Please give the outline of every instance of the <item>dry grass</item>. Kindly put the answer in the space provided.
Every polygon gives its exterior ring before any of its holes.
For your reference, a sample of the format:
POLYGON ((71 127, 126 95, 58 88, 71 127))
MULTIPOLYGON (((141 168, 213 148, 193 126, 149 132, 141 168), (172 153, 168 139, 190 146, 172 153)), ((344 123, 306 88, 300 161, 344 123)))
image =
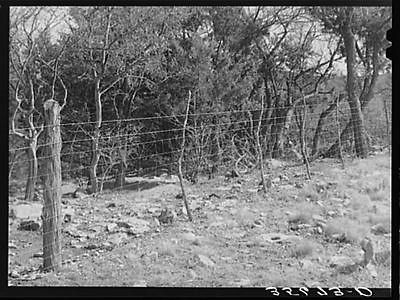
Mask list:
POLYGON ((168 241, 163 241, 158 245, 157 250, 159 257, 166 257, 170 256, 171 257, 175 257, 176 255, 176 245, 175 245, 168 241))
POLYGON ((368 195, 363 194, 353 190, 349 192, 350 202, 350 207, 354 210, 366 211, 369 210, 372 204, 370 199, 368 195))
POLYGON ((242 226, 251 226, 254 222, 256 219, 256 218, 255 214, 248 209, 246 208, 242 208, 237 210, 236 215, 237 222, 242 226))
POLYGON ((300 258, 304 258, 304 257, 312 255, 313 252, 315 248, 315 244, 309 241, 301 241, 301 242, 295 245, 294 248, 291 249, 290 255, 291 257, 300 258))
POLYGON ((338 218, 332 220, 328 222, 326 227, 324 229, 326 235, 332 238, 336 235, 342 236, 344 237, 344 241, 352 243, 356 243, 360 241, 365 237, 368 232, 368 228, 364 225, 357 222, 344 217, 338 218))
POLYGON ((311 203, 305 201, 295 205, 294 211, 296 212, 293 215, 289 216, 289 220, 288 221, 289 223, 300 224, 310 224, 312 220, 312 215, 314 214, 318 214, 320 210, 319 208, 311 203))
POLYGON ((316 190, 315 186, 311 185, 313 184, 308 184, 300 191, 299 196, 302 199, 307 200, 313 202, 315 202, 321 199, 321 194, 319 194, 316 190))

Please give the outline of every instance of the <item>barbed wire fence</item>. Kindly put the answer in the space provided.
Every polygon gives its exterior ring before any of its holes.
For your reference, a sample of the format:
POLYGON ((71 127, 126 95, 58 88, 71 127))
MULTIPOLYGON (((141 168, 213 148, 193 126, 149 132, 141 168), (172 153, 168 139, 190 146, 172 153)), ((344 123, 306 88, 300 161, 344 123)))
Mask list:
MULTIPOLYGON (((250 171, 260 168, 256 138, 257 124, 259 123, 259 138, 265 165, 272 159, 284 159, 292 162, 296 165, 304 165, 304 181, 306 177, 305 155, 311 164, 339 140, 339 159, 342 154, 348 157, 354 157, 354 142, 351 137, 340 138, 339 134, 350 120, 350 109, 345 102, 336 105, 336 113, 332 110, 321 120, 322 111, 309 111, 304 116, 302 104, 295 107, 281 107, 281 109, 292 109, 291 119, 278 116, 266 116, 266 112, 259 109, 217 112, 187 113, 188 123, 185 129, 186 141, 183 158, 184 185, 194 184, 203 180, 211 180, 215 174, 228 177, 241 174, 244 170, 250 171)), ((74 182, 78 186, 81 196, 72 209, 80 209, 85 220, 80 231, 85 231, 85 226, 96 223, 97 197, 106 191, 113 192, 125 190, 141 190, 140 180, 144 178, 159 178, 166 175, 170 177, 177 174, 184 119, 186 115, 155 116, 114 120, 104 120, 102 124, 98 150, 101 157, 96 167, 98 187, 96 193, 90 193, 89 172, 93 151, 91 147, 93 139, 92 133, 94 122, 60 123, 62 146, 60 153, 62 183, 74 182)), ((34 267, 26 268, 29 258, 36 257, 43 260, 47 258, 43 250, 47 246, 42 239, 44 235, 57 233, 41 231, 38 227, 24 228, 23 223, 15 224, 19 226, 18 237, 26 242, 16 256, 11 255, 17 236, 10 229, 9 242, 9 265, 11 260, 19 266, 17 275, 10 270, 10 274, 20 280, 31 280, 33 271, 37 270, 48 271, 38 262, 34 267)), ((21 194, 17 195, 29 178, 27 168, 31 162, 25 153, 30 147, 16 143, 9 146, 9 203, 13 206, 23 203, 21 194)), ((74 232, 67 229, 69 223, 73 222, 69 213, 71 207, 63 196, 61 200, 61 228, 57 228, 60 232, 62 266, 86 256, 90 248, 83 248, 68 257, 64 257, 62 249, 71 247, 66 236, 74 236, 74 232)), ((37 147, 40 179, 53 175, 54 170, 45 169, 46 161, 54 159, 53 155, 46 155, 47 151, 42 151, 51 145, 40 138, 37 147)), ((369 146, 389 147, 391 128, 384 129, 380 127, 372 130, 369 135, 369 146)), ((41 180, 37 180, 35 201, 41 206, 44 186, 41 180)), ((38 223, 41 229, 43 224, 55 216, 43 216, 24 225, 38 223)), ((90 244, 90 240, 96 240, 95 232, 82 236, 77 232, 76 237, 90 244)), ((110 245, 103 244, 98 254, 110 250, 110 245)), ((63 195, 69 197, 76 197, 76 190, 63 195)))

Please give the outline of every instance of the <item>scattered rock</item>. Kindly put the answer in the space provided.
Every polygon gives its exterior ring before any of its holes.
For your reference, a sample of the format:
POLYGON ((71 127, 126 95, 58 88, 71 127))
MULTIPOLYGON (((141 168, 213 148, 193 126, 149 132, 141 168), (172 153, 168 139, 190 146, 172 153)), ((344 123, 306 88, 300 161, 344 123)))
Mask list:
POLYGON ((106 227, 106 231, 110 233, 113 233, 118 232, 118 228, 119 228, 118 224, 114 223, 109 223, 111 224, 107 224, 106 227))
POLYGON ((192 280, 196 278, 197 276, 197 275, 194 270, 190 269, 189 272, 192 280))
POLYGON ((352 259, 350 257, 344 256, 334 256, 330 258, 329 262, 329 266, 332 267, 344 267, 350 265, 351 265, 354 263, 352 259))
POLYGON ((295 187, 300 189, 304 187, 304 184, 300 182, 296 182, 295 185, 295 187))
POLYGON ((101 248, 105 250, 109 251, 113 250, 114 246, 111 242, 107 241, 105 243, 104 241, 101 245, 101 248))
POLYGON ((213 267, 215 264, 211 259, 206 256, 202 255, 203 254, 198 254, 197 256, 201 263, 205 266, 209 267, 213 267))
POLYGON ((146 281, 142 280, 140 280, 133 284, 133 287, 147 287, 147 285, 146 281))
POLYGON ((92 250, 96 249, 101 248, 101 245, 97 244, 92 243, 94 244, 89 244, 84 247, 84 248, 88 250, 92 250))
POLYGON ((378 276, 376 269, 376 267, 374 265, 370 264, 369 263, 366 267, 366 268, 372 277, 375 278, 378 276))
POLYGON ((133 217, 132 217, 127 220, 130 227, 127 231, 127 233, 134 235, 136 235, 136 236, 144 233, 150 231, 150 224, 148 221, 141 219, 133 217))
POLYGON ((220 199, 220 196, 214 193, 211 194, 207 197, 210 199, 213 197, 220 199))
POLYGON ((150 253, 149 252, 148 258, 149 256, 150 260, 155 261, 158 259, 158 252, 154 251, 150 253))
POLYGON ((358 263, 352 263, 350 264, 338 266, 337 271, 338 273, 345 274, 350 274, 355 272, 360 269, 360 264, 358 263))
POLYGON ((379 223, 371 227, 371 232, 375 234, 376 235, 381 235, 389 233, 388 227, 381 223, 379 223))
POLYGON ((328 183, 324 182, 319 182, 321 183, 317 183, 315 186, 318 193, 321 193, 328 189, 328 185, 329 187, 328 183))
POLYGON ((69 207, 65 208, 62 208, 63 218, 63 220, 65 223, 69 223, 73 221, 72 220, 74 216, 75 213, 73 208, 69 207))
POLYGON ((20 274, 16 271, 14 270, 10 272, 9 275, 10 277, 15 278, 19 278, 20 276, 20 274))
POLYGON ((26 204, 10 205, 10 214, 9 214, 11 218, 26 219, 38 219, 41 217, 43 205, 38 203, 33 203, 31 204, 26 204))
POLYGON ((11 249, 17 249, 17 247, 11 240, 8 244, 8 248, 11 249))
POLYGON ((276 184, 280 182, 282 180, 278 177, 275 178, 270 181, 274 184, 276 184))
POLYGON ((256 220, 255 220, 253 225, 256 227, 261 227, 265 224, 263 224, 262 220, 258 219, 256 220))
POLYGON ((76 189, 73 193, 73 198, 84 198, 82 197, 86 196, 85 190, 81 188, 76 189))
POLYGON ((33 201, 42 201, 43 197, 41 193, 37 192, 34 193, 33 201))
POLYGON ((158 227, 160 226, 160 220, 159 222, 158 218, 153 218, 154 224, 157 228, 158 227))
POLYGON ((129 252, 129 253, 125 255, 125 258, 130 261, 134 263, 138 263, 137 262, 140 258, 138 254, 133 252, 129 252))
POLYGON ((286 175, 282 174, 279 176, 279 177, 281 181, 289 181, 289 179, 286 175))
POLYGON ((335 211, 328 211, 327 214, 328 216, 332 217, 336 215, 335 211))
POLYGON ((64 232, 70 235, 71 237, 78 238, 84 237, 86 240, 86 234, 84 232, 77 230, 76 226, 71 226, 65 229, 64 228, 64 232))
POLYGON ((36 231, 40 229, 41 225, 38 221, 30 220, 26 220, 28 221, 21 221, 21 223, 19 225, 18 230, 31 231, 36 231))
POLYGON ((246 278, 243 278, 239 280, 236 280, 229 285, 235 286, 242 287, 250 286, 251 284, 251 283, 250 279, 246 278))
POLYGON ((311 288, 320 287, 323 285, 320 282, 316 281, 312 282, 314 281, 308 281, 303 283, 306 287, 311 288))
POLYGON ((82 248, 82 246, 79 241, 75 240, 71 240, 70 243, 71 247, 74 248, 78 249, 82 248))
POLYGON ((188 241, 193 244, 198 245, 200 244, 199 238, 197 236, 190 232, 186 233, 184 233, 182 234, 182 238, 188 241))
POLYGON ((269 233, 267 234, 263 234, 259 236, 260 239, 271 243, 281 243, 284 241, 299 240, 299 237, 298 237, 294 235, 287 235, 279 233, 269 233))
POLYGON ((235 183, 237 184, 233 184, 231 188, 232 191, 240 191, 241 189, 241 184, 235 183))
POLYGON ((339 242, 346 242, 347 240, 347 238, 346 233, 334 233, 336 234, 332 234, 331 237, 333 240, 337 240, 339 242))
POLYGON ((310 260, 306 259, 301 259, 299 263, 302 268, 306 270, 308 270, 312 268, 313 267, 313 263, 310 260))
POLYGON ((275 159, 271 159, 270 158, 269 163, 271 169, 275 169, 279 168, 283 166, 283 162, 280 161, 275 159))
POLYGON ((176 213, 172 210, 168 208, 164 208, 166 209, 163 209, 158 217, 158 220, 163 224, 171 224, 174 220, 176 217, 176 213))
POLYGON ((326 221, 322 216, 318 215, 312 215, 312 219, 315 221, 317 221, 325 223, 326 221))

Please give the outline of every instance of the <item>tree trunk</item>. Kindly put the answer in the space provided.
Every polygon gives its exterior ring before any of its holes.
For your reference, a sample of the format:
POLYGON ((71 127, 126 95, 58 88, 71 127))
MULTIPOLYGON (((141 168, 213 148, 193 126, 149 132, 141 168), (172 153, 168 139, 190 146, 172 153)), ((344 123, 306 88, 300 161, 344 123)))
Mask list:
POLYGON ((97 172, 97 167, 100 157, 99 145, 100 133, 100 129, 102 122, 102 109, 100 89, 100 79, 96 77, 95 84, 95 92, 96 116, 96 121, 94 129, 94 133, 92 139, 92 157, 91 164, 89 170, 89 180, 91 188, 91 193, 95 193, 98 191, 97 172))
POLYGON ((384 96, 383 100, 385 116, 386 126, 386 137, 388 142, 388 146, 392 145, 391 144, 390 133, 390 125, 389 116, 387 100, 385 96, 384 96))
POLYGON ((120 161, 117 172, 115 178, 114 188, 122 188, 125 184, 126 173, 127 165, 126 150, 122 149, 121 148, 118 152, 120 157, 119 156, 120 161))
POLYGON ((43 178, 44 190, 43 195, 44 199, 44 203, 42 215, 43 221, 43 267, 45 271, 54 270, 58 270, 61 266, 61 180, 61 149, 62 145, 60 129, 60 106, 56 101, 52 100, 45 101, 44 108, 46 129, 45 131, 46 137, 45 141, 46 145, 44 170, 45 170, 43 178))
MULTIPOLYGON (((361 112, 364 112, 374 95, 374 92, 378 76, 379 76, 379 62, 378 53, 381 46, 379 43, 375 42, 373 49, 372 63, 373 67, 373 72, 371 76, 371 80, 364 80, 364 85, 363 92, 360 96, 361 108, 361 112), (366 84, 369 83, 369 85, 366 84)), ((350 120, 346 125, 340 136, 342 143, 347 140, 351 132, 352 127, 352 123, 350 120)), ((325 157, 331 157, 338 153, 338 140, 322 155, 325 157)))
POLYGON ((115 179, 114 187, 117 188, 122 188, 125 184, 126 171, 125 164, 121 161, 118 168, 115 179))
POLYGON ((356 91, 355 60, 356 49, 355 48, 355 39, 351 29, 351 21, 354 8, 352 7, 347 7, 346 10, 347 14, 347 18, 345 22, 342 34, 344 41, 346 56, 347 78, 347 83, 346 87, 348 95, 348 99, 351 111, 351 120, 357 156, 363 158, 367 157, 367 149, 365 141, 364 130, 364 124, 362 112, 360 102, 356 95, 356 91))
POLYGON ((24 200, 29 202, 33 200, 34 196, 35 189, 37 181, 38 164, 36 152, 37 144, 37 137, 33 137, 30 142, 29 148, 27 149, 27 153, 29 161, 28 166, 28 176, 26 184, 25 194, 25 198, 24 200))
POLYGON ((291 120, 293 114, 294 107, 288 108, 283 108, 285 109, 279 108, 278 115, 275 120, 275 123, 272 128, 271 133, 273 141, 272 158, 278 158, 283 155, 284 137, 286 136, 290 126, 291 120))
POLYGON ((313 139, 311 156, 313 156, 318 152, 319 140, 320 139, 324 124, 327 117, 332 113, 336 106, 336 101, 329 105, 329 106, 326 110, 321 113, 315 132, 313 139))

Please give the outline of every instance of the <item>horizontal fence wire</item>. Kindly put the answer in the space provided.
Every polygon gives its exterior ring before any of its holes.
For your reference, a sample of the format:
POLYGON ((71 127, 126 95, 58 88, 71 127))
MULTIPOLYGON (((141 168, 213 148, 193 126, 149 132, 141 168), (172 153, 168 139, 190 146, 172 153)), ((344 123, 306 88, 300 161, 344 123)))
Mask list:
MULTIPOLYGON (((104 137, 104 132, 100 134, 99 145, 100 158, 97 168, 100 172, 97 179, 97 183, 103 186, 103 190, 95 194, 86 194, 80 198, 83 202, 74 205, 84 207, 88 210, 85 221, 96 225, 96 200, 106 189, 115 192, 122 191, 128 188, 137 186, 139 192, 139 183, 146 180, 148 176, 153 176, 152 180, 161 184, 166 182, 159 177, 153 175, 158 174, 177 166, 177 154, 181 153, 180 144, 182 137, 183 127, 177 127, 168 129, 147 131, 143 128, 133 132, 124 134, 117 130, 114 135, 110 129, 104 137), (108 183, 115 182, 115 172, 111 172, 113 167, 120 163, 119 158, 117 160, 111 159, 104 152, 127 148, 133 153, 134 159, 129 156, 129 162, 124 174, 126 179, 135 174, 135 181, 131 182, 125 181, 122 186, 113 185, 111 189, 107 187, 108 183), (169 151, 159 151, 158 147, 134 151, 132 149, 167 143, 176 144, 169 147, 169 151), (169 159, 170 162, 152 161, 153 166, 145 166, 147 160, 154 157, 169 159), (164 133, 169 134, 174 132, 175 136, 163 137, 156 136, 164 133), (116 143, 124 139, 127 145, 116 143), (146 136, 152 136, 153 140, 146 140, 146 136), (125 140, 131 138, 130 142, 125 140)), ((269 120, 268 124, 262 124, 260 128, 261 132, 273 125, 285 125, 285 123, 273 122, 282 118, 259 118, 247 118, 240 121, 216 123, 211 122, 207 123, 203 120, 197 120, 199 126, 193 126, 193 119, 186 130, 186 137, 190 142, 184 147, 185 155, 183 163, 185 167, 198 163, 197 160, 201 158, 203 162, 197 170, 204 172, 210 167, 207 161, 228 152, 227 159, 231 161, 238 159, 244 141, 254 142, 255 136, 254 132, 258 129, 258 123, 269 120), (215 140, 215 133, 222 139, 220 152, 206 151, 215 140), (244 135, 239 137, 232 144, 231 137, 244 131, 244 135), (205 137, 205 143, 195 144, 201 137, 205 137), (193 151, 204 151, 199 158, 193 151), (210 130, 206 133, 201 133, 200 130, 210 130), (240 126, 237 128, 228 128, 231 126, 240 126), (216 126, 219 131, 212 131, 216 126)), ((62 141, 63 149, 70 149, 68 153, 63 151, 59 154, 63 163, 76 164, 76 161, 66 161, 65 157, 78 156, 79 167, 62 167, 62 175, 71 174, 75 171, 83 172, 88 170, 91 166, 85 166, 81 158, 82 154, 93 154, 92 149, 81 151, 74 151, 74 146, 86 146, 85 143, 93 141, 92 137, 85 139, 74 139, 62 141)), ((337 125, 334 111, 326 119, 320 134, 319 146, 337 142, 337 125)), ((304 135, 306 139, 307 148, 311 147, 312 141, 321 112, 316 113, 307 113, 307 121, 304 135), (311 120, 315 123, 312 127, 311 120)), ((177 119, 186 115, 144 117, 115 120, 106 120, 101 123, 106 124, 153 120, 160 120, 175 119, 174 127, 179 125, 177 119)), ((286 132, 288 138, 297 141, 295 148, 300 145, 299 136, 299 127, 294 114, 286 132)), ((237 113, 259 113, 259 110, 244 110, 189 114, 190 117, 231 115, 237 113)), ((342 132, 350 118, 350 109, 344 110, 340 108, 339 124, 342 132)), ((43 250, 43 243, 36 247, 28 247, 17 254, 19 255, 30 255, 43 250)), ((9 167, 16 169, 18 165, 25 165, 33 161, 29 159, 24 159, 16 161, 9 162, 9 167)), ((73 260, 78 260, 85 256, 85 253, 68 257, 62 257, 62 266, 73 260)), ((96 120, 92 122, 64 123, 60 126, 77 126, 95 124, 96 120)), ((259 139, 268 140, 281 133, 276 133, 266 132, 259 139)), ((15 147, 9 149, 9 153, 28 150, 30 147, 15 147)), ((89 134, 85 129, 63 132, 62 135, 76 133, 89 134)), ((39 156, 38 161, 42 162, 53 157, 51 156, 39 156)), ((28 176, 19 176, 18 180, 23 181, 35 178, 28 176)), ((41 172, 37 175, 41 177, 51 176, 51 172, 45 173, 41 172)), ((38 144, 37 148, 51 145, 46 143, 38 144)), ((346 140, 342 140, 342 148, 350 142, 346 140)), ((252 145, 254 153, 254 160, 257 155, 255 145, 252 145)), ((62 226, 62 236, 68 234, 62 226)), ((69 245, 62 240, 62 248, 69 245)), ((50 233, 42 230, 38 235, 50 233)), ((41 221, 48 221, 55 217, 50 217, 41 221)), ((92 238, 87 238, 83 244, 89 242, 92 238)), ((100 252, 105 252, 107 249, 96 249, 100 252)), ((59 217, 63 223, 63 212, 59 217)), ((350 134, 351 144, 355 144, 350 134)), ((258 160, 253 164, 257 166, 258 160)), ((20 131, 28 128, 21 128, 20 131)))
MULTIPOLYGON (((130 144, 129 147, 136 146, 141 146, 147 144, 151 144, 156 143, 162 141, 176 141, 182 139, 182 135, 170 138, 166 139, 162 139, 145 142, 133 144, 130 144)), ((178 149, 173 151, 167 151, 159 153, 155 153, 143 156, 139 156, 135 159, 141 159, 148 158, 156 156, 173 154, 178 153, 182 150, 178 149)), ((123 149, 127 146, 123 145, 117 146, 101 147, 97 150, 101 153, 105 150, 114 150, 123 149)), ((92 153, 91 149, 84 151, 73 151, 65 153, 61 153, 61 157, 71 155, 83 154, 88 153, 92 153)), ((220 134, 224 134, 228 133, 244 131, 250 128, 238 128, 234 129, 225 131, 221 131, 220 134)), ((24 164, 33 160, 28 159, 26 160, 22 160, 13 164, 24 164)), ((195 150, 199 147, 194 146, 192 147, 186 147, 185 151, 195 150)), ((43 156, 38 158, 39 160, 43 160, 53 157, 51 156, 43 156)), ((281 133, 277 133, 275 134, 268 134, 263 137, 270 137, 275 136, 281 133)), ((265 125, 260 127, 260 129, 268 128, 271 125, 265 125)), ((324 125, 330 125, 334 126, 334 123, 327 123, 324 125)), ((209 147, 209 145, 204 145, 201 149, 209 147)), ((48 174, 40 174, 40 176, 50 175, 48 174)), ((78 170, 82 168, 80 167, 72 170, 78 170)), ((322 133, 327 132, 326 128, 322 133)), ((201 135, 193 135, 196 137, 201 135)), ((325 139, 322 136, 321 139, 325 139)), ((9 163, 9 167, 10 165, 13 163, 9 163)), ((31 177, 25 177, 27 179, 31 177)))
MULTIPOLYGON (((121 134, 113 136, 113 138, 127 137, 134 136, 136 137, 144 135, 153 135, 155 134, 182 131, 182 128, 174 128, 172 129, 158 130, 142 132, 138 132, 126 134, 121 134)), ((230 126, 242 123, 248 123, 252 122, 248 119, 235 122, 218 123, 214 124, 209 124, 205 127, 209 128, 222 126, 226 125, 230 126)), ((63 144, 91 141, 94 139, 91 137, 86 139, 68 140, 62 141, 63 144)), ((9 149, 9 152, 13 152, 17 151, 26 150, 31 148, 27 146, 25 147, 13 148, 9 149)), ((262 121, 270 120, 270 122, 284 118, 282 117, 271 117, 269 118, 262 118, 262 121)), ((203 126, 198 126, 196 127, 192 126, 188 126, 189 130, 194 130, 203 129, 203 126)), ((37 148, 45 146, 50 145, 48 142, 43 144, 37 144, 37 148)), ((100 136, 98 140, 108 139, 110 136, 100 136)), ((258 121, 259 123, 259 118, 257 119, 252 119, 252 121, 255 125, 258 121)), ((309 116, 316 115, 320 116, 320 113, 316 113, 312 114, 308 114, 309 116)), ((78 131, 75 131, 71 133, 79 132, 87 134, 82 130, 78 131)), ((281 123, 278 122, 274 124, 283 124, 283 122, 281 123)), ((14 133, 10 132, 11 136, 14 133)), ((351 110, 347 110, 348 113, 351 110)), ((104 123, 105 121, 101 122, 104 123)), ((259 112, 259 110, 256 111, 259 112)))
MULTIPOLYGON (((181 118, 186 116, 186 114, 178 114, 176 115, 164 115, 160 116, 138 117, 121 119, 105 120, 102 121, 103 124, 123 122, 144 121, 149 120, 168 119, 181 117, 181 118)), ((231 110, 219 112, 190 113, 188 115, 189 117, 196 116, 207 116, 211 115, 213 116, 229 114, 242 113, 248 113, 259 112, 261 109, 246 109, 244 110, 231 110)), ((89 121, 85 122, 77 122, 61 123, 60 126, 72 126, 90 124, 96 124, 98 121, 89 121)), ((288 109, 293 108, 293 104, 289 106, 280 106, 279 109, 288 109)), ((22 128, 17 128, 17 130, 30 130, 30 127, 24 127, 22 128)), ((46 125, 48 126, 43 126, 43 128, 50 127, 54 125, 46 125)), ((13 134, 13 132, 9 130, 9 134, 13 134)), ((264 111, 268 111, 267 107, 264 111)), ((272 110, 274 108, 269 108, 272 110)), ((95 113, 91 115, 96 115, 95 113)))

